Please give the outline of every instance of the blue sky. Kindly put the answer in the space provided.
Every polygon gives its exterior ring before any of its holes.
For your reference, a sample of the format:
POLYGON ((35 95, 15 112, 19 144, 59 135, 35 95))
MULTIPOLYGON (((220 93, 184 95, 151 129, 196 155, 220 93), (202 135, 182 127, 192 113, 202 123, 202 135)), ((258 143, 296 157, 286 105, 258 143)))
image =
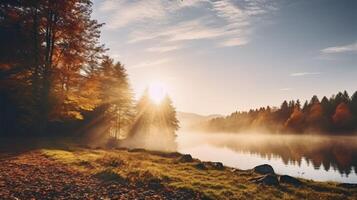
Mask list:
POLYGON ((325 95, 329 96, 338 91, 345 90, 352 94, 357 88, 357 0, 227 0, 221 1, 197 0, 95 0, 93 18, 107 24, 103 27, 101 40, 110 49, 108 53, 116 60, 122 62, 127 68, 132 86, 138 97, 151 82, 160 82, 166 87, 178 110, 207 114, 227 114, 237 110, 246 110, 268 105, 277 106, 285 99, 308 99, 315 94, 321 97, 325 95))

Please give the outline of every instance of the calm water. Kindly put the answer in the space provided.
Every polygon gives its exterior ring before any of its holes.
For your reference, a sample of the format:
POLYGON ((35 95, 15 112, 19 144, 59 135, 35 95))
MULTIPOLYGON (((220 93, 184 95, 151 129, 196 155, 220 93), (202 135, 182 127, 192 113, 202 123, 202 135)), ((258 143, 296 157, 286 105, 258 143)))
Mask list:
POLYGON ((257 165, 266 163, 272 165, 275 171, 280 174, 286 174, 307 179, 323 181, 333 181, 351 183, 357 183, 357 136, 307 136, 289 135, 285 136, 277 135, 264 135, 248 134, 244 135, 230 134, 207 134, 180 132, 178 135, 178 140, 179 152, 184 153, 188 153, 197 158, 207 161, 219 161, 228 166, 244 169, 250 169, 257 165))

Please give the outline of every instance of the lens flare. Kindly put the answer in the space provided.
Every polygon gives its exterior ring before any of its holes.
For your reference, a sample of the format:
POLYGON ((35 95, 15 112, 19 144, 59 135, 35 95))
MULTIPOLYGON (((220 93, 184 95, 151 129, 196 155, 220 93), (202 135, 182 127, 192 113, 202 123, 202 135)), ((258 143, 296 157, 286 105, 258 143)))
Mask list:
POLYGON ((149 85, 149 95, 152 101, 157 104, 160 104, 166 95, 166 89, 164 85, 160 82, 154 82, 149 85))

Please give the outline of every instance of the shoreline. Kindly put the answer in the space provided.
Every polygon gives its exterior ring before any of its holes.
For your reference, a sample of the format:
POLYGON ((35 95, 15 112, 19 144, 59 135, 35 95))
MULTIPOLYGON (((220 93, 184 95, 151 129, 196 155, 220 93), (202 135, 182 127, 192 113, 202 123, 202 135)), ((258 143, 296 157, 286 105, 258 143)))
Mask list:
MULTIPOLYGON (((18 171, 22 171, 22 176, 29 177, 29 179, 36 178, 27 171, 42 171, 40 176, 56 176, 61 180, 65 176, 54 171, 59 168, 75 174, 73 185, 76 176, 89 182, 89 186, 83 183, 81 187, 98 187, 98 194, 94 191, 87 194, 94 198, 104 194, 110 199, 122 197, 123 193, 117 190, 129 190, 133 192, 134 197, 139 198, 143 194, 149 193, 153 199, 180 199, 180 196, 185 196, 189 199, 295 199, 357 199, 357 184, 342 184, 334 182, 322 182, 314 181, 271 173, 269 166, 265 166, 261 169, 242 170, 225 166, 218 162, 206 162, 193 158, 189 155, 176 152, 171 153, 156 151, 149 151, 142 149, 130 149, 120 148, 114 149, 96 148, 80 145, 69 145, 60 147, 39 148, 6 157, 0 160, 1 167, 12 166, 1 172, 15 173, 10 177, 0 176, 0 193, 4 177, 7 182, 15 181, 20 188, 29 186, 46 193, 45 186, 31 186, 33 183, 22 179, 18 180, 18 171), (269 174, 263 171, 268 169, 269 174), (45 164, 37 163, 39 160, 45 164)), ((59 185, 58 180, 53 180, 37 177, 40 182, 45 181, 48 186, 59 185)), ((13 188, 4 188, 9 193, 23 194, 13 188)), ((37 193, 31 189, 27 197, 32 197, 37 193)), ((75 190, 82 190, 78 185, 69 188, 75 190)), ((82 194, 73 191, 77 196, 82 194)), ((61 196, 61 192, 55 194, 61 196)))

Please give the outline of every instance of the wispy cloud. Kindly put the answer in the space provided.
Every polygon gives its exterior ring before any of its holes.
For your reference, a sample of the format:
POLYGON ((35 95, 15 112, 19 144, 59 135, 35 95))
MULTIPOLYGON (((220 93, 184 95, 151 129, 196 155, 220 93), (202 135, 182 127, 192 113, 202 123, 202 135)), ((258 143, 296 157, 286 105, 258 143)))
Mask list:
POLYGON ((142 1, 119 1, 107 0, 102 3, 100 10, 105 12, 110 11, 113 13, 107 23, 107 27, 111 29, 121 28, 131 24, 143 22, 150 20, 154 21, 159 19, 162 20, 165 18, 166 14, 164 5, 162 4, 160 0, 142 1))
POLYGON ((119 9, 117 8, 121 6, 119 5, 123 2, 115 0, 114 0, 105 0, 107 1, 103 1, 99 7, 99 10, 103 12, 111 11, 117 9, 119 9))
POLYGON ((132 66, 129 68, 134 69, 141 68, 152 67, 163 66, 161 65, 167 63, 171 60, 167 58, 163 58, 165 59, 161 59, 149 61, 142 62, 132 66))
POLYGON ((160 38, 162 38, 168 41, 181 41, 185 40, 206 39, 215 38, 227 34, 225 31, 220 28, 217 28, 209 26, 206 21, 206 18, 197 18, 199 19, 188 20, 171 26, 165 27, 158 31, 153 31, 149 30, 132 32, 129 37, 130 38, 129 43, 133 43, 160 38))
POLYGON ((227 47, 237 46, 241 46, 247 44, 248 42, 248 40, 243 38, 230 38, 232 39, 228 39, 220 43, 220 46, 227 47))
POLYGON ((129 37, 128 43, 135 43, 150 40, 159 39, 163 42, 208 39, 219 39, 218 43, 220 47, 233 46, 240 46, 249 42, 249 35, 251 31, 251 24, 254 17, 260 16, 274 10, 273 0, 246 0, 242 1, 234 0, 220 0, 216 1, 206 0, 198 0, 178 1, 156 0, 147 1, 139 0, 105 0, 99 6, 99 11, 103 13, 110 11, 106 27, 110 29, 115 29, 131 27, 128 31, 129 37), (188 18, 178 17, 182 11, 181 10, 187 8, 198 8, 207 11, 201 15, 192 15, 188 18))
POLYGON ((318 75, 322 73, 319 72, 295 72, 297 73, 292 73, 289 75, 295 77, 300 76, 305 76, 314 75, 318 75))
POLYGON ((130 25, 144 23, 149 22, 153 24, 157 21, 161 23, 169 17, 170 13, 178 11, 183 8, 189 7, 193 7, 203 2, 207 2, 209 0, 200 0, 178 1, 176 2, 164 0, 152 0, 148 1, 144 0, 104 0, 99 7, 99 11, 104 12, 110 15, 109 19, 106 24, 106 28, 113 29, 122 28, 130 25), (110 13, 107 12, 110 11, 110 13))
POLYGON ((322 53, 329 54, 339 53, 352 52, 356 52, 357 54, 357 42, 354 43, 346 45, 340 46, 329 47, 321 50, 322 53))
POLYGON ((241 2, 239 5, 238 1, 230 0, 222 0, 220 1, 212 1, 213 10, 216 12, 217 16, 223 19, 227 22, 226 26, 229 31, 231 36, 226 39, 225 41, 221 42, 221 46, 239 46, 245 44, 249 42, 248 38, 251 31, 251 27, 252 19, 263 14, 265 14, 276 9, 271 0, 252 0, 241 2))
POLYGON ((146 51, 150 52, 154 52, 163 53, 172 51, 177 50, 182 48, 182 46, 178 45, 172 45, 168 46, 158 46, 147 48, 146 51))

